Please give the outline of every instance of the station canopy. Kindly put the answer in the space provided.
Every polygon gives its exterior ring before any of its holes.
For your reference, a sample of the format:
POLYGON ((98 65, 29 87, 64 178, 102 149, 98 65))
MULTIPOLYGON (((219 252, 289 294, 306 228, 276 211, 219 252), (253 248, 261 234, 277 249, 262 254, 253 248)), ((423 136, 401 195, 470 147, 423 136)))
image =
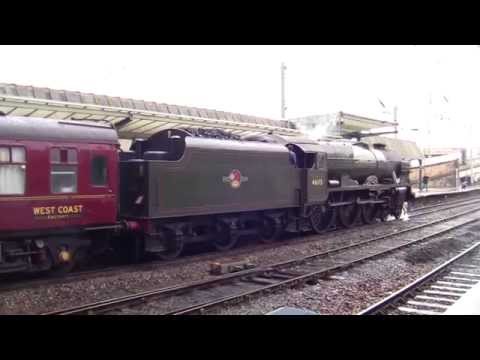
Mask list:
POLYGON ((65 120, 86 120, 115 124, 121 139, 146 138, 161 130, 176 128, 186 129, 191 128, 215 128, 225 130, 235 135, 246 136, 270 133, 295 136, 301 134, 290 122, 282 120, 276 120, 209 109, 172 105, 154 102, 71 91, 20 85, 0 83, 0 111, 6 115, 47 118, 65 120), (125 122, 126 117, 131 119, 125 122))
POLYGON ((307 132, 313 131, 318 128, 322 129, 326 136, 340 136, 343 134, 355 131, 369 130, 388 127, 393 127, 397 126, 397 123, 383 120, 370 118, 363 116, 356 115, 339 111, 341 112, 330 113, 318 115, 314 115, 291 119, 299 128, 307 132))

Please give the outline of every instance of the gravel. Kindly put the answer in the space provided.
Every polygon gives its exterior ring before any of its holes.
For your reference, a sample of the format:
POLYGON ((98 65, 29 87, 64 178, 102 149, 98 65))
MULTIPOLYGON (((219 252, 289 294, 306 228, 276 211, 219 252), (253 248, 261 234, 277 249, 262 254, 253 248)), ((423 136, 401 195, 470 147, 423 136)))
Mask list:
POLYGON ((264 296, 251 299, 236 305, 226 305, 208 310, 204 314, 230 315, 249 314, 264 314, 284 306, 295 307, 310 310, 325 315, 337 314, 342 315, 351 315, 357 313, 410 283, 456 255, 465 248, 472 245, 480 240, 480 234, 474 232, 480 225, 473 225, 463 229, 454 230, 449 234, 427 242, 423 244, 415 245, 404 250, 397 251, 391 255, 367 262, 336 274, 328 279, 320 279, 316 284, 311 286, 305 285, 264 296), (472 234, 475 236, 465 236, 465 234, 472 234))

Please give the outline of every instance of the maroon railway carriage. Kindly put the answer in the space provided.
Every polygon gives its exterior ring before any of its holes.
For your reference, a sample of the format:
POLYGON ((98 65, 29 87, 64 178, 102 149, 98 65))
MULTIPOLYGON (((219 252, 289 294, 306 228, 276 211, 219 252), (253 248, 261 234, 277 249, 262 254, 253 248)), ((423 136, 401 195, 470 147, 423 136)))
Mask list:
POLYGON ((71 257, 78 257, 89 250, 106 246, 107 236, 117 219, 118 167, 118 139, 115 129, 94 123, 49 120, 33 118, 0 116, 0 273, 19 271, 35 271, 53 268, 62 269, 74 263, 71 257))

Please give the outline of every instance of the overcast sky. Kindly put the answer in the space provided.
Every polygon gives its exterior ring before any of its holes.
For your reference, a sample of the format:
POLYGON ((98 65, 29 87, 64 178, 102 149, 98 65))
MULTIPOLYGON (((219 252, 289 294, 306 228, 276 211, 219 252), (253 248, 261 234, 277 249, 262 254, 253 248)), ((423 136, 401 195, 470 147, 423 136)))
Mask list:
POLYGON ((480 130, 478 101, 480 93, 480 48, 476 46, 0 46, 0 82, 64 89, 162 102, 174 104, 209 108, 280 119, 280 65, 283 60, 287 64, 286 85, 287 118, 342 111, 389 120, 393 120, 393 106, 398 106, 398 121, 404 128, 418 128, 420 132, 410 132, 426 145, 468 145, 480 130), (426 136, 429 122, 431 131, 429 143, 426 136), (378 98, 384 103, 387 109, 381 107, 378 98))

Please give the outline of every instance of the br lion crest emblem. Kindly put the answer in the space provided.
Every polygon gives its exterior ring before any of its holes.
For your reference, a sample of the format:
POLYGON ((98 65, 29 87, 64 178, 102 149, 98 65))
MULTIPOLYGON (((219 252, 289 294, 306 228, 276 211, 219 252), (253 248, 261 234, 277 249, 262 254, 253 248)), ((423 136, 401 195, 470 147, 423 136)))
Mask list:
POLYGON ((232 188, 236 189, 240 187, 242 183, 248 181, 248 177, 242 176, 241 172, 239 170, 235 169, 230 172, 229 176, 224 176, 222 179, 224 183, 229 183, 232 188))

